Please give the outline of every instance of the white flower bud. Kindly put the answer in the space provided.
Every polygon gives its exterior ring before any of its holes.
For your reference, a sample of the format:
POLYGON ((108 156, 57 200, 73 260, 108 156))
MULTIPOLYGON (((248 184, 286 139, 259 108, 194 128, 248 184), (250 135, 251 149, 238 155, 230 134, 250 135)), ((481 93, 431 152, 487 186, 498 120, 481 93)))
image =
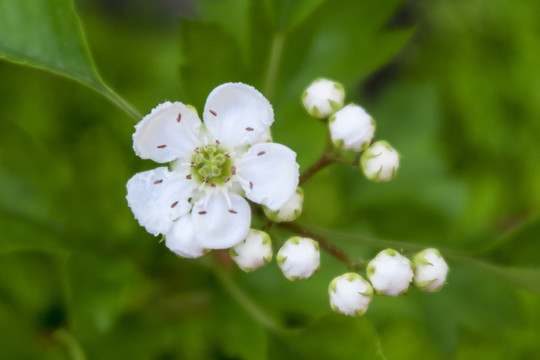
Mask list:
POLYGON ((250 229, 246 239, 229 250, 232 258, 243 271, 250 272, 269 263, 271 261, 273 253, 270 236, 266 233, 258 230, 250 229))
POLYGON ((366 270, 367 275, 377 295, 383 294, 393 296, 397 296, 406 292, 413 277, 412 263, 407 258, 401 255, 396 251, 392 249, 387 249, 382 251, 372 260, 368 263, 366 270))
POLYGON ((362 170, 367 179, 376 182, 384 182, 392 180, 396 175, 399 164, 399 153, 394 149, 385 141, 377 141, 370 146, 361 156, 360 163, 362 170))
POLYGON ((415 255, 413 259, 414 271, 414 278, 413 282, 416 287, 421 290, 431 292, 435 292, 440 290, 445 285, 447 274, 449 270, 448 266, 437 249, 428 248, 415 255))
POLYGON ((331 138, 335 146, 344 150, 363 151, 368 147, 374 135, 375 129, 375 123, 371 116, 361 107, 357 105, 352 104, 346 106, 334 114, 329 121, 329 126, 331 138))
POLYGON ((279 251, 276 257, 279 266, 286 277, 290 280, 294 281, 312 276, 314 272, 318 270, 320 263, 320 257, 319 244, 312 239, 299 237, 293 237, 286 241, 279 251))
POLYGON ((300 216, 302 211, 303 197, 303 191, 299 186, 295 193, 289 202, 282 207, 276 211, 271 210, 265 206, 263 208, 266 215, 270 220, 277 222, 288 222, 293 221, 300 216))
POLYGON ((365 313, 373 297, 373 290, 369 282, 356 273, 347 273, 333 279, 329 286, 330 303, 332 308, 335 312, 351 316, 360 316, 365 313))
POLYGON ((309 114, 317 118, 326 118, 330 116, 335 112, 343 107, 345 93, 342 85, 336 82, 325 79, 317 79, 303 92, 302 99, 303 103, 309 114))

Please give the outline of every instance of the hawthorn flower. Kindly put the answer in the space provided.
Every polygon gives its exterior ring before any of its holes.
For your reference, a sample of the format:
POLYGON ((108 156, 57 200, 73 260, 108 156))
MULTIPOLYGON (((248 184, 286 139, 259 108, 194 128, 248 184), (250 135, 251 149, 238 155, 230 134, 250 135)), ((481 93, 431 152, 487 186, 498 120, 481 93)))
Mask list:
POLYGON ((361 151, 365 150, 369 145, 374 135, 375 129, 375 122, 371 116, 361 107, 355 104, 351 104, 346 106, 334 114, 329 120, 329 126, 331 138, 335 146, 344 150, 361 151))
POLYGON ((297 280, 311 277, 319 268, 320 264, 320 255, 319 244, 312 239, 295 236, 286 241, 279 251, 276 257, 279 266, 286 277, 290 280, 295 281, 297 280))
POLYGON ((329 286, 330 303, 332 308, 335 312, 351 316, 360 316, 365 313, 373 297, 373 289, 369 282, 356 273, 347 273, 333 279, 329 286))
POLYGON ((299 186, 296 192, 289 202, 279 209, 275 211, 273 211, 266 207, 263 207, 266 216, 271 220, 277 222, 288 222, 293 221, 299 217, 302 213, 303 199, 304 198, 303 191, 299 186))
POLYGON ((445 284, 447 275, 449 270, 448 266, 438 250, 431 247, 420 252, 413 257, 414 271, 414 275, 413 284, 421 290, 431 292, 439 291, 445 284))
POLYGON ((399 153, 394 149, 385 141, 377 141, 370 146, 362 155, 360 159, 360 164, 363 172, 367 179, 376 182, 386 182, 392 180, 396 175, 399 164, 399 153))
POLYGON ((403 294, 407 291, 409 285, 413 278, 413 272, 410 260, 403 256, 393 249, 387 249, 382 251, 372 260, 368 264, 366 270, 367 275, 377 295, 386 294, 384 295, 397 296, 403 294))
POLYGON ((317 79, 305 90, 302 96, 302 100, 305 107, 309 114, 317 118, 325 119, 343 107, 345 92, 343 86, 339 83, 325 79, 317 79))
POLYGON ((144 226, 149 233, 165 235, 167 248, 184 257, 197 257, 202 255, 206 249, 223 249, 232 247, 247 237, 251 221, 251 209, 245 198, 274 210, 279 209, 291 199, 296 191, 299 175, 295 152, 280 144, 260 141, 269 135, 269 126, 274 122, 273 109, 267 99, 251 86, 240 83, 226 83, 215 88, 208 96, 202 116, 204 124, 192 109, 180 102, 166 102, 158 106, 135 126, 133 138, 135 152, 139 157, 161 163, 171 163, 170 168, 164 166, 136 174, 127 182, 127 201, 140 225, 144 226))
POLYGON ((267 264, 271 261, 273 253, 270 236, 266 233, 262 231, 250 229, 247 238, 232 248, 230 250, 231 257, 241 269, 247 272, 250 272, 259 268, 267 264))

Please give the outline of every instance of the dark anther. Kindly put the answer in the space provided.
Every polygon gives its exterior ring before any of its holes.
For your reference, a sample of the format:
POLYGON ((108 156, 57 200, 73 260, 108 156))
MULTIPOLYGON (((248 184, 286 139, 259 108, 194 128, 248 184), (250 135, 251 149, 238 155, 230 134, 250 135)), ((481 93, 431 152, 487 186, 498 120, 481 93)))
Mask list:
POLYGON ((208 212, 204 211, 200 211, 201 212, 197 212, 199 213, 197 214, 204 215, 208 212))
POLYGON ((173 208, 177 206, 178 202, 177 200, 176 203, 175 201, 172 205, 171 203, 171 208, 173 208))
POLYGON ((249 131, 254 131, 254 129, 250 127, 246 127, 246 129, 244 130, 249 131))
POLYGON ((217 113, 215 111, 211 110, 208 111, 214 116, 217 116, 217 113))
POLYGON ((157 148, 158 148, 162 149, 166 147, 167 145, 164 144, 162 145, 157 146, 157 148))
POLYGON ((235 210, 232 209, 228 210, 228 211, 233 214, 237 214, 237 212, 235 210))
POLYGON ((181 120, 181 113, 179 113, 177 119, 178 124, 181 120))
POLYGON ((249 183, 250 189, 253 189, 253 183, 251 182, 249 183))
POLYGON ((159 184, 163 182, 163 180, 161 179, 154 181, 154 184, 159 184))
POLYGON ((192 175, 190 174, 189 173, 186 177, 186 179, 191 180, 192 179, 192 175))
POLYGON ((234 175, 236 174, 236 167, 232 166, 234 167, 231 167, 231 174, 234 175))
POLYGON ((265 151, 262 151, 260 152, 256 155, 261 156, 265 154, 265 151))

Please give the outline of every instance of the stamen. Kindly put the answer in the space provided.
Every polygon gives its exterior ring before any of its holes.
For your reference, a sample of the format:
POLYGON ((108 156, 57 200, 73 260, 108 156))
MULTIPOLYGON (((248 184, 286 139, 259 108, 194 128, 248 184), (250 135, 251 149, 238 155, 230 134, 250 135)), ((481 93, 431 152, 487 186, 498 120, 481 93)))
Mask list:
POLYGON ((253 184, 250 180, 249 185, 250 189, 253 189, 253 184))
POLYGON ((233 214, 237 214, 237 212, 235 210, 232 209, 228 210, 228 211, 233 214))
POLYGON ((168 145, 165 144, 157 146, 157 148, 161 149, 166 148, 166 146, 168 145))
POLYGON ((229 153, 226 153, 224 154, 226 158, 230 158, 230 157, 229 153))
POLYGON ((161 179, 154 181, 154 184, 159 184, 163 182, 163 180, 161 179))
POLYGON ((254 131, 254 128, 248 127, 247 126, 245 130, 248 131, 254 131))
POLYGON ((258 153, 257 156, 261 156, 265 154, 265 151, 262 151, 258 153))
POLYGON ((215 111, 211 110, 208 111, 214 116, 217 116, 217 113, 215 111))
POLYGON ((181 120, 181 113, 179 113, 177 119, 176 119, 179 124, 181 120))
POLYGON ((192 179, 192 175, 190 174, 189 173, 186 177, 186 179, 191 180, 192 179))
POLYGON ((236 168, 237 167, 233 166, 231 168, 231 173, 232 175, 236 175, 236 168))
POLYGON ((218 140, 215 141, 217 145, 220 145, 222 143, 218 140))
POLYGON ((230 180, 230 178, 228 177, 224 177, 223 181, 224 179, 224 182, 229 182, 230 180))
POLYGON ((194 162, 191 162, 190 166, 193 167, 195 167, 196 166, 194 162))
POLYGON ((199 147, 196 147, 194 150, 195 153, 199 153, 199 147))
POLYGON ((179 202, 177 201, 175 202, 172 204, 171 203, 171 208, 172 208, 176 207, 179 202))
POLYGON ((197 213, 200 215, 204 215, 208 212, 204 211, 201 211, 197 213))
POLYGON ((216 184, 212 182, 210 183, 211 187, 215 188, 216 186, 216 184))

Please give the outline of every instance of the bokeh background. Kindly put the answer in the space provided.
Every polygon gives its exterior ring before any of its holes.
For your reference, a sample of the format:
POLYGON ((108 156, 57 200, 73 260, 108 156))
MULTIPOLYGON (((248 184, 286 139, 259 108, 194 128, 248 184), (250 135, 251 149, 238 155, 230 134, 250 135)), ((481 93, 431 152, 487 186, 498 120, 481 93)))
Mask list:
MULTIPOLYGON (((97 68, 105 81, 144 115, 164 100, 179 100, 201 109, 208 93, 222 82, 241 81, 259 88, 271 101, 275 108, 274 140, 295 149, 302 170, 318 158, 325 144, 325 127, 304 111, 299 98, 304 88, 317 77, 329 77, 346 85, 347 101, 362 104, 377 120, 376 138, 388 140, 404 157, 396 180, 385 184, 371 184, 353 167, 331 166, 305 184, 305 208, 300 223, 320 231, 331 242, 346 249, 351 255, 368 259, 390 244, 407 252, 432 245, 443 249, 451 268, 447 287, 432 295, 412 289, 402 298, 375 297, 365 317, 354 319, 331 314, 326 287, 332 278, 347 271, 344 265, 323 253, 321 270, 310 280, 290 284, 274 263, 249 275, 225 264, 216 270, 216 257, 211 254, 199 260, 179 259, 137 224, 125 200, 125 184, 133 174, 156 166, 134 156, 131 137, 136 121, 97 92, 67 78, 4 60, 0 64, 0 359, 14 359, 532 359, 540 357, 540 221, 538 215, 540 200, 540 53, 539 2, 503 0, 362 1, 332 0, 225 0, 175 1, 79 0, 74 2, 97 68), (280 325, 276 328, 266 326, 265 315, 280 325)), ((21 21, 11 5, 31 1, 0 0, 0 34, 0 54, 6 55, 6 44, 18 34, 14 29, 63 18, 74 15, 60 11, 69 0, 40 0, 38 8, 47 9, 21 21)), ((27 44, 28 48, 44 48, 55 39, 45 38, 43 43, 27 44)), ((277 234, 274 240, 276 248, 288 234, 277 234)))

